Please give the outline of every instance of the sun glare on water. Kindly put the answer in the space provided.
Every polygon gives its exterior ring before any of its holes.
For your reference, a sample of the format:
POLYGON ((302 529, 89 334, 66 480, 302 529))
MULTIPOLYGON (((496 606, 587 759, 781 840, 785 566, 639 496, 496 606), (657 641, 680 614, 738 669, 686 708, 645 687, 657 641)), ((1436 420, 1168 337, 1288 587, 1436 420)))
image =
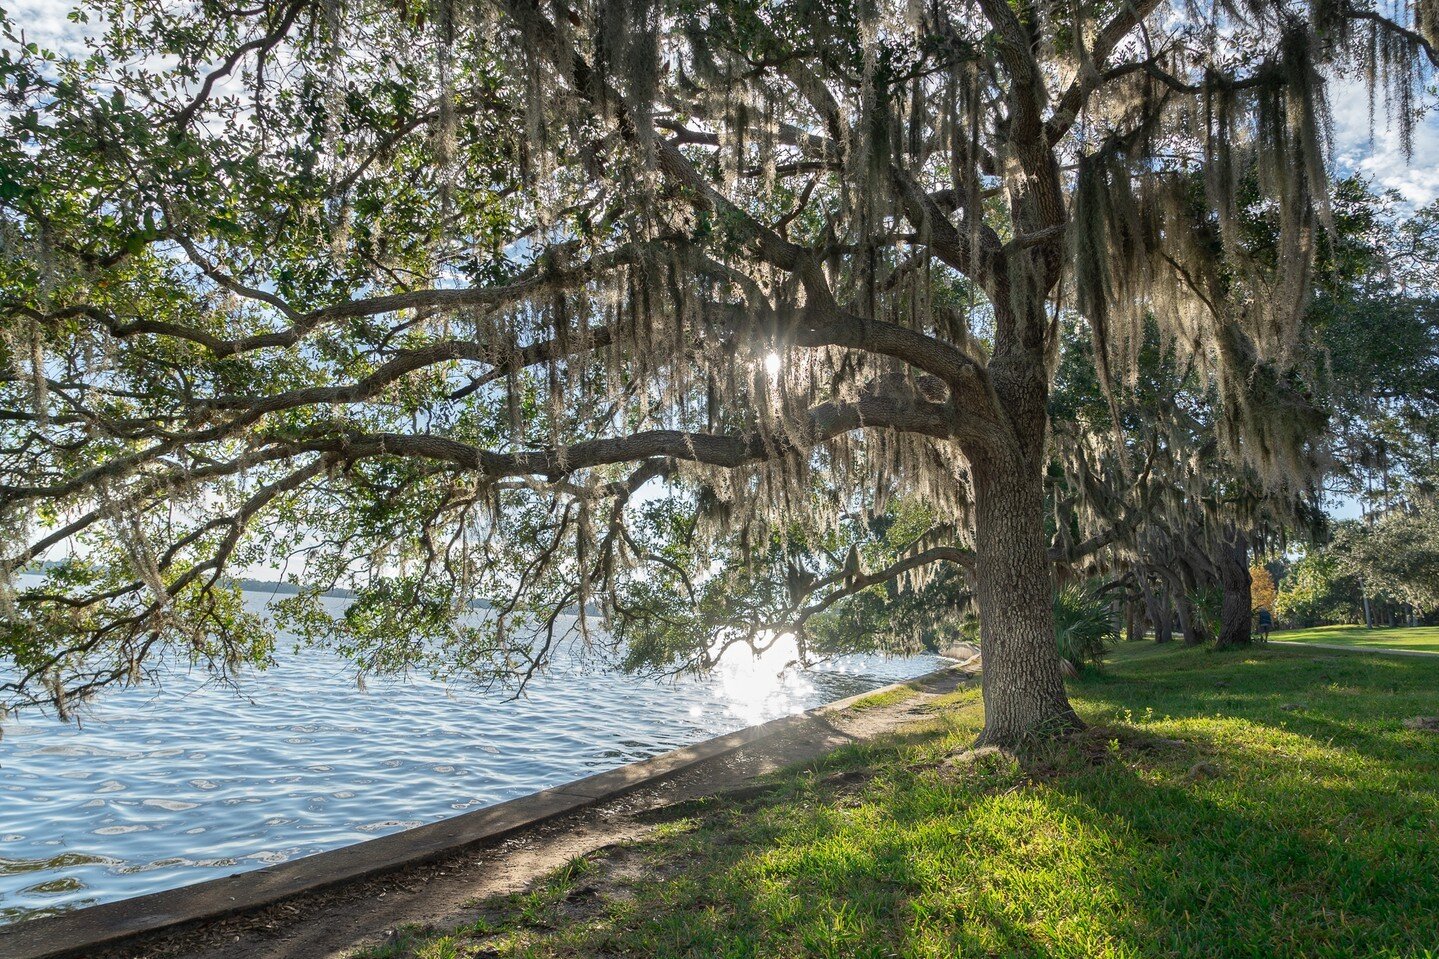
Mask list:
POLYGON ((733 647, 721 657, 714 674, 720 683, 715 695, 723 700, 732 715, 752 724, 789 711, 786 706, 800 701, 813 689, 808 678, 795 668, 785 668, 798 658, 798 648, 793 636, 783 635, 763 654, 755 654, 743 646, 733 647))

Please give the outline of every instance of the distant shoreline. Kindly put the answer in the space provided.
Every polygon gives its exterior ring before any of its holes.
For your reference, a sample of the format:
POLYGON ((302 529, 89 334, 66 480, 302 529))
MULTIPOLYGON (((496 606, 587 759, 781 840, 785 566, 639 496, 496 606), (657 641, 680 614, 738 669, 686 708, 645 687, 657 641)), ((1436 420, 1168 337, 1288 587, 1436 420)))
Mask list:
MULTIPOLYGON (((244 591, 259 592, 268 592, 273 594, 294 595, 299 594, 303 588, 295 584, 282 581, 273 581, 249 578, 241 578, 233 581, 244 591)), ((353 599, 356 595, 354 591, 344 588, 335 588, 323 592, 318 595, 328 598, 340 598, 353 599)))
MULTIPOLYGON (((246 577, 230 580, 244 591, 262 593, 268 592, 272 595, 298 595, 304 587, 289 582, 264 580, 246 577)), ((318 594, 325 598, 355 599, 356 595, 355 591, 345 588, 333 588, 318 594)), ((44 570, 60 564, 56 561, 45 561, 23 569, 20 574, 38 575, 44 570)), ((483 599, 471 601, 470 606, 477 609, 490 609, 494 606, 490 601, 483 599)), ((586 611, 593 616, 597 616, 601 613, 597 607, 591 606, 586 611)), ((578 609, 566 610, 569 615, 577 615, 578 609)))
MULTIPOLYGON (((273 594, 296 595, 302 591, 302 587, 292 583, 243 577, 237 579, 227 578, 226 581, 237 584, 242 590, 256 592, 268 592, 273 594)), ((48 560, 33 564, 19 571, 19 575, 42 575, 44 571, 63 564, 59 561, 48 560)), ((322 597, 354 599, 356 595, 354 591, 343 588, 334 588, 321 593, 322 597)))

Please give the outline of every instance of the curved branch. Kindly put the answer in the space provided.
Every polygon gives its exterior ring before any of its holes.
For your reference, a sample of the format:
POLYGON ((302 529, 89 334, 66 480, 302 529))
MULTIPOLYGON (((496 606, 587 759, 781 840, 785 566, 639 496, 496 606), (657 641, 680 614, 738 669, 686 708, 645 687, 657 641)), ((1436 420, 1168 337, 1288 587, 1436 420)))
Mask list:
POLYGON ((588 282, 608 270, 637 263, 650 248, 668 247, 663 239, 652 244, 633 244, 596 256, 574 267, 538 269, 509 283, 496 286, 457 288, 431 288, 350 300, 300 313, 265 291, 253 291, 230 280, 213 279, 232 292, 273 306, 295 320, 285 329, 229 339, 183 324, 148 318, 123 321, 93 304, 76 304, 45 313, 21 303, 0 304, 0 310, 40 321, 54 321, 83 316, 96 321, 115 337, 121 339, 144 334, 167 336, 195 343, 221 359, 264 349, 282 349, 294 346, 319 327, 330 322, 418 309, 455 310, 480 307, 493 309, 525 301, 544 292, 588 282))
POLYGON ((302 0, 295 0, 284 12, 277 26, 269 33, 237 48, 214 70, 207 75, 195 97, 175 115, 174 121, 178 127, 189 123, 208 100, 218 82, 228 77, 248 54, 255 52, 262 58, 278 45, 292 28, 300 13, 308 4, 302 0))
POLYGON ((626 436, 597 439, 545 450, 516 452, 496 452, 439 436, 422 434, 360 433, 302 438, 273 437, 270 442, 275 449, 333 453, 340 462, 384 456, 412 457, 448 463, 477 471, 488 479, 519 476, 541 476, 554 481, 583 469, 656 458, 667 458, 729 468, 745 466, 804 451, 844 433, 863 428, 886 428, 944 439, 951 438, 950 417, 946 406, 917 399, 873 396, 849 404, 825 403, 811 408, 802 435, 792 432, 773 436, 760 432, 718 434, 671 430, 650 430, 626 436))
POLYGON ((1132 0, 1122 6, 1110 21, 1101 28, 1088 52, 1087 64, 1091 69, 1083 69, 1061 96, 1050 118, 1045 124, 1045 136, 1051 146, 1057 144, 1071 128, 1086 105, 1089 97, 1106 83, 1136 69, 1142 68, 1143 64, 1125 64, 1103 74, 1097 73, 1097 68, 1106 62, 1120 42, 1151 13, 1159 6, 1160 0, 1132 0))
POLYGON ((1347 6, 1344 11, 1344 15, 1352 19, 1368 21, 1405 39, 1424 53, 1434 67, 1439 68, 1439 49, 1420 33, 1404 26, 1376 11, 1347 6))

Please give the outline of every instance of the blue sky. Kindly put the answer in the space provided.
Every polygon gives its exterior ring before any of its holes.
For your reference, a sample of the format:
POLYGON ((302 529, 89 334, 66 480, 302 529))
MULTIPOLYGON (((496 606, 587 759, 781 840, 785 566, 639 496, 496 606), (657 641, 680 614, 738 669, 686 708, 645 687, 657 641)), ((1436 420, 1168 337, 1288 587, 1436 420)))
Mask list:
POLYGON ((1422 205, 1439 198, 1439 115, 1432 113, 1414 130, 1413 155, 1407 162, 1400 148, 1398 132, 1383 112, 1383 103, 1378 104, 1374 124, 1374 135, 1371 141, 1368 94, 1361 83, 1341 82, 1331 86, 1330 99, 1334 125, 1334 160, 1341 171, 1361 173, 1371 178, 1381 187, 1396 189, 1410 204, 1422 205))

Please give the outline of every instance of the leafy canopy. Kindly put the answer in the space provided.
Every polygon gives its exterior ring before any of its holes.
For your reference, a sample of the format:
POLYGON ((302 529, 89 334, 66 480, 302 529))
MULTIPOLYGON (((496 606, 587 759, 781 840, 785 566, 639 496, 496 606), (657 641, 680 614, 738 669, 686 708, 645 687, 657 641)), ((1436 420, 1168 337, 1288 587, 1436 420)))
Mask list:
MULTIPOLYGON (((944 543, 924 561, 953 562, 966 551, 975 464, 1038 475, 1061 308, 1084 314, 1100 389, 1121 383, 1153 320, 1163 341, 1229 395, 1231 448, 1268 482, 1288 484, 1307 466, 1242 396, 1257 367, 1281 383, 1303 323, 1317 239, 1328 223, 1323 70, 1360 69, 1394 102, 1406 130, 1437 38, 1434 0, 1395 13, 1349 0, 1066 4, 961 0, 952 4, 509 0, 476 3, 292 0, 243 8, 99 0, 80 9, 95 38, 85 54, 59 56, 22 41, 23 25, 4 19, 0 156, 0 549, 10 701, 67 705, 103 683, 134 678, 167 649, 223 668, 269 655, 265 630, 241 609, 228 569, 287 568, 309 588, 284 611, 306 637, 337 643, 366 669, 447 666, 486 681, 531 673, 593 602, 622 623, 624 597, 703 576, 710 549, 779 562, 795 518, 808 537, 853 537, 900 495, 922 501, 944 543), (316 601, 331 584, 356 589, 357 601, 336 621, 316 601), (643 505, 658 486, 674 493, 673 511, 643 505), (481 597, 495 606, 482 622, 463 614, 481 597), (16 576, 48 557, 40 586, 16 576)), ((662 658, 704 633, 694 625, 756 583, 741 577, 698 598, 699 618, 630 635, 662 658)))

